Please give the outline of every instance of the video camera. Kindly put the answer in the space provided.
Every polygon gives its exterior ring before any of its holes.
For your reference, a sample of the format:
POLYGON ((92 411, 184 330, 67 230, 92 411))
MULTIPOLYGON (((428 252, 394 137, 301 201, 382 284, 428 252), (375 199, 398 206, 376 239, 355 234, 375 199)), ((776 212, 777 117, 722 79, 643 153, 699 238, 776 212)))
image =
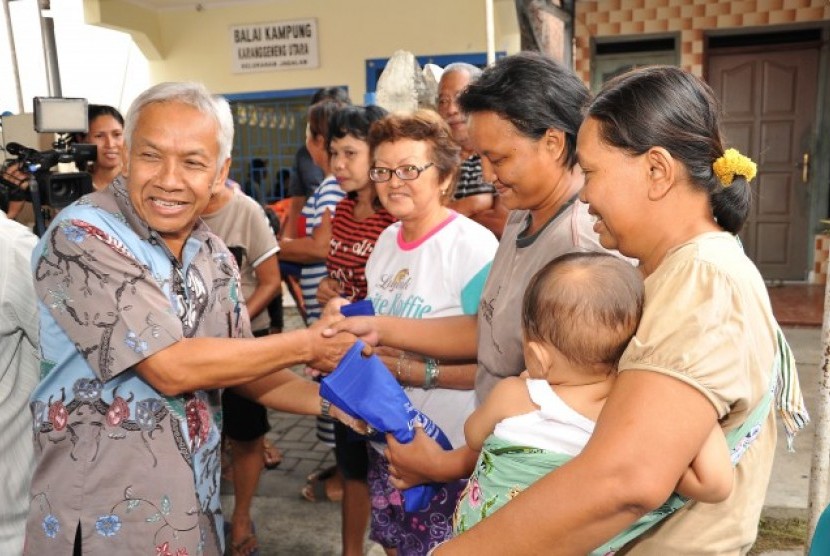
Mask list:
MULTIPOLYGON (((18 158, 6 163, 16 164, 24 172, 33 176, 37 181, 40 204, 57 209, 62 209, 93 189, 91 177, 88 172, 53 172, 52 168, 61 163, 74 163, 83 169, 89 161, 94 161, 97 155, 97 145, 85 144, 67 144, 66 139, 61 138, 53 144, 54 150, 38 151, 13 142, 8 143, 5 148, 7 153, 18 158)), ((6 185, 17 185, 4 179, 6 185)))
POLYGON ((92 144, 72 143, 72 136, 76 133, 86 133, 88 128, 86 99, 34 97, 34 130, 39 133, 54 133, 58 135, 50 150, 39 151, 16 142, 9 142, 4 146, 7 154, 17 158, 7 158, 0 173, 0 184, 8 189, 24 188, 26 183, 16 183, 10 179, 10 167, 14 166, 32 178, 27 181, 36 217, 44 205, 59 211, 85 194, 93 191, 91 174, 84 171, 88 163, 97 158, 97 146, 92 144), (61 171, 61 165, 73 163, 78 171, 61 171))

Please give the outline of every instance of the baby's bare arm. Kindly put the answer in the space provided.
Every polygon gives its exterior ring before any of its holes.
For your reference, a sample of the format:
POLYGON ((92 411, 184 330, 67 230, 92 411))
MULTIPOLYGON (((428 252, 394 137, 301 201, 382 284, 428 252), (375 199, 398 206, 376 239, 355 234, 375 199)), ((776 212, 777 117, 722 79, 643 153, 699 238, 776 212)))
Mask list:
POLYGON ((489 394, 486 399, 467 419, 464 429, 467 446, 473 450, 480 451, 485 440, 493 432, 496 425, 505 418, 532 411, 535 407, 529 397, 525 379, 517 377, 509 377, 500 381, 489 394))
POLYGON ((700 451, 681 478, 676 489, 682 495, 701 502, 712 503, 722 502, 731 495, 734 479, 734 471, 725 437, 719 426, 715 426, 709 434, 700 451))

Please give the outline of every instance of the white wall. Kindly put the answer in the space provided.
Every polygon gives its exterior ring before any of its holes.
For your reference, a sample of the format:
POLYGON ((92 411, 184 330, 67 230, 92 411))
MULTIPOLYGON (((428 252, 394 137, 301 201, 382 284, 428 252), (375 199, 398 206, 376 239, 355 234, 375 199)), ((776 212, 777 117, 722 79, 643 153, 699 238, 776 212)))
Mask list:
MULTIPOLYGON (((216 93, 229 93, 316 88, 329 85, 347 85, 352 99, 361 100, 365 91, 365 60, 373 58, 385 58, 400 48, 418 55, 432 55, 485 52, 485 0, 287 0, 264 2, 205 4, 203 8, 171 9, 154 13, 148 10, 136 12, 136 4, 126 4, 123 10, 117 7, 124 0, 87 0, 87 5, 98 1, 98 9, 89 11, 104 24, 134 31, 150 58, 149 67, 152 82, 171 80, 200 80, 216 93), (282 21, 316 17, 319 33, 320 68, 235 74, 231 72, 231 43, 228 28, 233 25, 282 21), (130 9, 130 17, 123 16, 130 9)), ((496 0, 496 49, 514 52, 518 47, 518 31, 512 0, 496 0)))
MULTIPOLYGON (((365 60, 387 57, 400 48, 422 56, 485 52, 485 0, 290 0, 208 4, 201 12, 192 7, 154 11, 125 0, 52 0, 52 5, 63 96, 87 97, 91 102, 111 104, 125 112, 134 97, 150 84, 168 80, 200 80, 216 93, 230 93, 317 88, 328 85, 347 85, 353 99, 360 102, 365 91, 365 60), (320 68, 237 74, 231 72, 231 45, 228 28, 232 25, 309 18, 318 19, 320 68)), ((25 111, 31 111, 31 97, 48 95, 44 58, 36 0, 15 0, 10 5, 25 111)), ((5 20, 0 10, 0 112, 19 113, 5 20)), ((519 49, 518 31, 513 0, 495 0, 496 49, 510 53, 519 49)))
MULTIPOLYGON (((51 3, 61 80, 62 95, 66 97, 84 97, 95 103, 110 104, 124 111, 135 96, 150 84, 149 64, 128 34, 97 26, 88 25, 84 23, 82 0, 56 0, 51 3)), ((46 75, 40 25, 36 0, 18 0, 9 4, 25 112, 32 111, 32 96, 49 96, 46 75)), ((19 112, 5 19, 0 10, 0 112, 19 112)))

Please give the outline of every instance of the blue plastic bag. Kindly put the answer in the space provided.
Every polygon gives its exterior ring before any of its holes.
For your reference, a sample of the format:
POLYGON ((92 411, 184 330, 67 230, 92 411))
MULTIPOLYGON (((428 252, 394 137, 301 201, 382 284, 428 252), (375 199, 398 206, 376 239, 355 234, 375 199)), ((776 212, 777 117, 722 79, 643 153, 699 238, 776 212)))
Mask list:
MULTIPOLYGON (((341 306, 340 311, 342 315, 346 317, 361 316, 374 316, 375 313, 372 301, 364 298, 364 299, 353 301, 348 304, 341 306)), ((365 442, 367 438, 365 435, 361 435, 349 428, 346 435, 346 442, 365 442)), ((372 439, 384 443, 383 434, 376 434, 372 439)))
POLYGON ((341 307, 340 310, 341 314, 347 317, 356 316, 372 316, 375 314, 372 301, 368 299, 363 299, 361 300, 355 301, 341 307))
MULTIPOLYGON (((320 395, 351 415, 364 421, 379 433, 371 439, 381 442, 385 441, 382 433, 392 433, 397 441, 403 443, 411 442, 415 434, 415 429, 418 425, 446 451, 453 448, 443 431, 424 414, 414 407, 405 392, 379 358, 373 355, 367 357, 362 354, 365 344, 358 340, 342 359, 335 370, 321 381, 320 395)), ((424 510, 437 491, 437 486, 433 484, 417 485, 403 491, 405 511, 410 512, 424 510)))

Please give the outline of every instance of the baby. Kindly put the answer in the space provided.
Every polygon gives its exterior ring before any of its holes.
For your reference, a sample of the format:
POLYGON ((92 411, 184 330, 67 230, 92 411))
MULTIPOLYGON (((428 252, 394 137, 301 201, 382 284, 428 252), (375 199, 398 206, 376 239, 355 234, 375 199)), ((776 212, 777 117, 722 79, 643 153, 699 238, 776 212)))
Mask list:
MULTIPOLYGON (((526 371, 521 376, 502 379, 483 404, 465 421, 465 437, 469 448, 480 452, 475 469, 457 507, 454 524, 456 533, 463 532, 490 515, 529 485, 578 454, 587 442, 616 378, 616 364, 634 334, 643 310, 644 286, 640 272, 630 264, 614 256, 598 253, 570 253, 554 259, 531 279, 523 299, 523 328, 526 371)), ((721 429, 716 425, 678 484, 675 491, 685 497, 704 502, 722 502, 732 491, 733 471, 728 447, 721 429)), ((638 531, 622 538, 622 534, 596 552, 602 554, 615 550, 648 528, 640 525, 638 531)))

